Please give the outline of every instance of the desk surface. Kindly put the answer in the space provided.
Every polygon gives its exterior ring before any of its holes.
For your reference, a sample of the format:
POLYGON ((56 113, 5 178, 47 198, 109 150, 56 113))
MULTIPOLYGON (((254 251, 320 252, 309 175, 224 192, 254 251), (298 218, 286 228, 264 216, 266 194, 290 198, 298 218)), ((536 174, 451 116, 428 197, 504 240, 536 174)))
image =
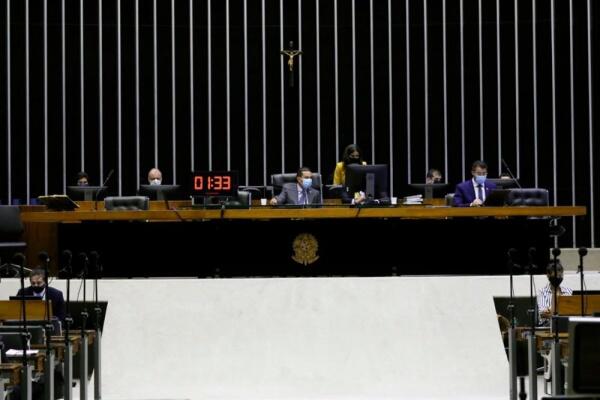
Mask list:
POLYGON ((73 211, 48 211, 41 207, 37 209, 30 208, 22 211, 21 215, 23 222, 67 222, 90 221, 131 220, 166 221, 228 219, 318 219, 389 218, 412 219, 431 219, 469 217, 558 217, 581 216, 586 215, 586 206, 528 207, 474 207, 470 208, 450 207, 415 206, 399 206, 397 207, 367 208, 349 207, 330 207, 303 209, 292 208, 261 207, 246 209, 195 209, 183 208, 175 210, 153 209, 146 211, 113 211, 84 209, 73 211))

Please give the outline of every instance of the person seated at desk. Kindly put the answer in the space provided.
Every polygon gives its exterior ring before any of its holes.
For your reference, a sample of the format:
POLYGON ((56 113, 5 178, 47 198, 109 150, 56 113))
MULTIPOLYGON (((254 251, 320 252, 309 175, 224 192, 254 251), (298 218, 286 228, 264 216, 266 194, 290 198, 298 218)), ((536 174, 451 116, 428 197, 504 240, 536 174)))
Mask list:
POLYGON ((319 204, 321 203, 320 192, 312 187, 312 173, 310 169, 306 167, 303 167, 298 170, 296 178, 296 183, 287 183, 283 185, 281 193, 270 200, 270 205, 298 205, 319 204))
POLYGON ((539 318, 538 323, 541 326, 549 326, 554 309, 553 305, 554 297, 554 292, 556 289, 556 296, 571 296, 573 292, 571 288, 561 285, 564 275, 564 269, 559 259, 556 259, 556 275, 555 270, 554 260, 551 260, 546 269, 546 273, 548 280, 548 284, 539 290, 537 296, 538 314, 539 318))
POLYGON ((158 168, 154 167, 148 172, 148 183, 151 185, 161 185, 162 183, 162 174, 160 170, 158 168))
POLYGON ((497 188, 493 182, 486 182, 487 174, 487 165, 484 161, 478 160, 473 163, 471 170, 472 178, 456 185, 456 188, 453 200, 453 206, 468 207, 482 206, 489 192, 497 188))
POLYGON ((342 160, 336 164, 333 180, 334 185, 345 185, 345 179, 346 165, 353 164, 359 164, 366 165, 367 163, 363 161, 361 149, 355 144, 349 144, 344 150, 342 160))
POLYGON ((63 294, 61 291, 52 287, 46 287, 45 282, 45 271, 39 267, 31 271, 30 278, 30 286, 24 289, 24 291, 20 288, 16 296, 20 296, 23 294, 26 296, 34 296, 47 299, 51 301, 53 315, 62 322, 64 322, 65 314, 65 304, 63 294))
POLYGON ((87 173, 83 171, 82 171, 77 174, 77 186, 88 186, 89 184, 89 178, 87 173))
POLYGON ((441 183, 442 181, 442 175, 441 173, 438 169, 432 168, 427 171, 425 183, 428 184, 432 184, 441 183))

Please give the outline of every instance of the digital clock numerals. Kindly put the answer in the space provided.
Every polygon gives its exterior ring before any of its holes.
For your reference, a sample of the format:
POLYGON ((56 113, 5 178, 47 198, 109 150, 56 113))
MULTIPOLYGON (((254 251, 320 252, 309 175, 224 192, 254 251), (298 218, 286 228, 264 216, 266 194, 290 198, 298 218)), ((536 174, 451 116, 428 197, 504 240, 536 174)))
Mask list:
POLYGON ((194 190, 200 190, 198 191, 204 190, 204 177, 202 176, 195 176, 194 179, 194 190))
POLYGON ((205 189, 207 190, 224 191, 230 191, 232 187, 231 176, 227 175, 217 175, 213 176, 206 176, 206 188, 205 185, 205 176, 194 176, 194 190, 201 191, 205 189))

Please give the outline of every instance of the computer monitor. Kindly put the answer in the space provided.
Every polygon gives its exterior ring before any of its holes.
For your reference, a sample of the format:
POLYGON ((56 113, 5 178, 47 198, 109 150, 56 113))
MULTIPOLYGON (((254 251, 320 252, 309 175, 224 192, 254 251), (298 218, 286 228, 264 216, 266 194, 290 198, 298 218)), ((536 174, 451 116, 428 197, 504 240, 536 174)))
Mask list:
POLYGON ((506 205, 507 201, 508 194, 511 190, 501 189, 494 189, 487 195, 483 205, 486 206, 500 207, 506 205))
POLYGON ((351 164, 346 166, 345 183, 347 193, 352 193, 364 191, 367 199, 389 200, 388 165, 386 164, 361 165, 357 164, 351 164))
POLYGON ((598 346, 600 335, 600 318, 594 317, 571 317, 569 320, 569 344, 570 348, 568 364, 568 372, 567 383, 569 394, 578 395, 589 395, 600 396, 600 347, 598 346))
POLYGON ((167 200, 182 199, 182 195, 180 192, 180 185, 140 185, 138 193, 141 195, 149 197, 152 200, 167 200))
POLYGON ((434 183, 426 184, 428 183, 414 184, 410 183, 409 187, 423 193, 425 199, 439 198, 443 198, 447 192, 448 184, 444 183, 434 183))
POLYGON ((105 197, 107 186, 68 186, 67 189, 70 198, 77 201, 78 200, 90 201, 101 200, 105 197))
POLYGON ((513 188, 517 188, 518 186, 517 184, 518 180, 509 179, 503 178, 488 178, 487 177, 486 182, 491 182, 495 184, 498 188, 506 188, 504 189, 513 188))
MULTIPOLYGON (((530 296, 513 296, 512 301, 513 307, 513 315, 515 319, 515 326, 531 326, 531 316, 528 310, 532 309, 531 300, 530 296)), ((510 320, 510 311, 508 307, 511 301, 510 296, 496 296, 493 298, 496 311, 496 313, 505 317, 510 320)), ((534 309, 534 320, 537 324, 537 303, 534 298, 533 311, 534 309)))

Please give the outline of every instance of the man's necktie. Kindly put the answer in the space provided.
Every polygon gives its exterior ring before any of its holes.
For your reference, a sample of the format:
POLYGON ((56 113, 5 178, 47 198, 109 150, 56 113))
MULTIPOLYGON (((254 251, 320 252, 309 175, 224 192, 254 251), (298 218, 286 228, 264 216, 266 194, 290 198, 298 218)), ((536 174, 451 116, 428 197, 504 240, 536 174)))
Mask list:
POLYGON ((478 192, 478 196, 479 200, 484 201, 483 194, 483 187, 481 184, 477 186, 478 192))
POLYGON ((298 197, 298 204, 305 204, 306 200, 305 201, 306 194, 304 190, 303 190, 299 192, 298 197))

